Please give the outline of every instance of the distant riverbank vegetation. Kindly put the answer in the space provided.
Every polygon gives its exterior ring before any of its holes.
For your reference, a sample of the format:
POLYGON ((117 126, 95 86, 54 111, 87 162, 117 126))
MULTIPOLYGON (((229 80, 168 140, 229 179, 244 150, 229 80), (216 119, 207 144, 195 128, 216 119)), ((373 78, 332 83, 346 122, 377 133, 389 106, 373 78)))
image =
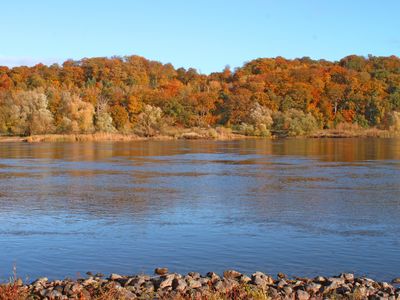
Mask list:
POLYGON ((78 61, 69 60, 60 65, 45 66, 41 64, 31 67, 0 67, 0 136, 25 136, 50 134, 67 135, 85 135, 99 133, 122 135, 133 135, 141 137, 166 136, 194 138, 202 135, 211 137, 228 136, 233 133, 250 136, 322 136, 321 131, 330 133, 340 131, 349 132, 365 132, 389 135, 400 131, 400 59, 394 56, 386 57, 364 57, 352 55, 335 62, 306 58, 290 60, 281 57, 256 59, 233 71, 228 67, 221 71, 207 75, 201 74, 194 69, 175 68, 170 64, 164 64, 137 56, 83 59, 78 61))

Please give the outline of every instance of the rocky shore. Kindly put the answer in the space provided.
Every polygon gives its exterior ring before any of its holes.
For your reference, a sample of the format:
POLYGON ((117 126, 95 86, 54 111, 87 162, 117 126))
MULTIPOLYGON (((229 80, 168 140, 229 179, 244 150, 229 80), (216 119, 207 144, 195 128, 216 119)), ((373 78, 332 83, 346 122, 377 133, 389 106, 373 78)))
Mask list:
POLYGON ((21 279, 17 279, 10 283, 0 284, 0 300, 39 299, 73 299, 88 300, 96 299, 100 300, 117 299, 125 300, 134 299, 233 299, 291 299, 295 300, 328 299, 377 299, 400 300, 400 278, 394 279, 391 283, 375 281, 365 277, 356 277, 352 274, 346 273, 331 277, 299 278, 301 277, 288 278, 285 274, 279 273, 275 278, 259 271, 249 276, 233 270, 228 270, 221 276, 213 272, 202 275, 193 271, 185 275, 171 273, 165 268, 156 268, 154 276, 144 275, 123 276, 114 273, 107 277, 102 274, 93 274, 89 272, 87 277, 75 280, 70 279, 50 281, 46 278, 40 278, 29 284, 24 284, 21 279))

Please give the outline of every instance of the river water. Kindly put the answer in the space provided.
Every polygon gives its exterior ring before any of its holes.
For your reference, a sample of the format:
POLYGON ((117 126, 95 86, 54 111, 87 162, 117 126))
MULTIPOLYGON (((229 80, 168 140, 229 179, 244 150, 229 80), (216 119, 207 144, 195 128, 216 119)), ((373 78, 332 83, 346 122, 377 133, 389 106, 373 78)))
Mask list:
POLYGON ((175 272, 221 272, 230 267, 246 273, 261 271, 274 275, 278 272, 301 276, 332 275, 342 272, 353 272, 380 280, 389 280, 400 275, 400 139, 285 139, 279 140, 205 141, 169 141, 57 143, 0 143, 0 280, 7 280, 15 264, 19 276, 29 280, 43 275, 51 278, 78 277, 88 271, 106 273, 151 273, 155 267, 164 266, 175 272))

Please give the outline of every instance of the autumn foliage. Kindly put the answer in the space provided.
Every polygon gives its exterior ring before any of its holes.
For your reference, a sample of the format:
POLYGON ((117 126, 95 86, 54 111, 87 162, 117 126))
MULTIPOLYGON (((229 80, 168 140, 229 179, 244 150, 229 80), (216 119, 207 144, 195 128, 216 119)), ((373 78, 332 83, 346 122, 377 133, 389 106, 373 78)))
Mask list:
POLYGON ((78 61, 69 60, 60 65, 47 66, 40 64, 33 67, 0 67, 0 135, 27 135, 49 133, 76 133, 109 132, 136 133, 148 136, 155 135, 162 125, 189 127, 205 127, 221 125, 252 135, 267 136, 277 133, 289 135, 301 135, 318 128, 335 128, 336 124, 351 123, 361 127, 398 128, 398 112, 400 108, 400 59, 396 57, 364 57, 352 55, 335 62, 305 58, 290 60, 281 57, 256 59, 233 71, 228 68, 209 75, 200 74, 194 69, 176 69, 170 64, 163 64, 137 56, 83 59, 78 61))

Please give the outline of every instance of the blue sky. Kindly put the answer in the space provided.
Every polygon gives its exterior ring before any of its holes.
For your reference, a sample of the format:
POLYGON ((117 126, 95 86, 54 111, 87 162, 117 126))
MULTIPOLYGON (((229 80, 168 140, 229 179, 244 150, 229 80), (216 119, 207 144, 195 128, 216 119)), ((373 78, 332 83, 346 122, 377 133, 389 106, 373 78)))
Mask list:
POLYGON ((1 35, 0 54, 0 65, 11 66, 25 64, 61 62, 69 58, 75 59, 97 56, 129 55, 136 54, 165 63, 170 62, 176 67, 194 67, 203 73, 219 71, 226 65, 236 67, 253 58, 283 56, 289 58, 308 56, 318 59, 337 60, 349 54, 400 55, 400 1, 340 0, 278 0, 274 1, 264 0, 200 0, 124 0, 14 0, 1 3, 0 20, 1 35))

